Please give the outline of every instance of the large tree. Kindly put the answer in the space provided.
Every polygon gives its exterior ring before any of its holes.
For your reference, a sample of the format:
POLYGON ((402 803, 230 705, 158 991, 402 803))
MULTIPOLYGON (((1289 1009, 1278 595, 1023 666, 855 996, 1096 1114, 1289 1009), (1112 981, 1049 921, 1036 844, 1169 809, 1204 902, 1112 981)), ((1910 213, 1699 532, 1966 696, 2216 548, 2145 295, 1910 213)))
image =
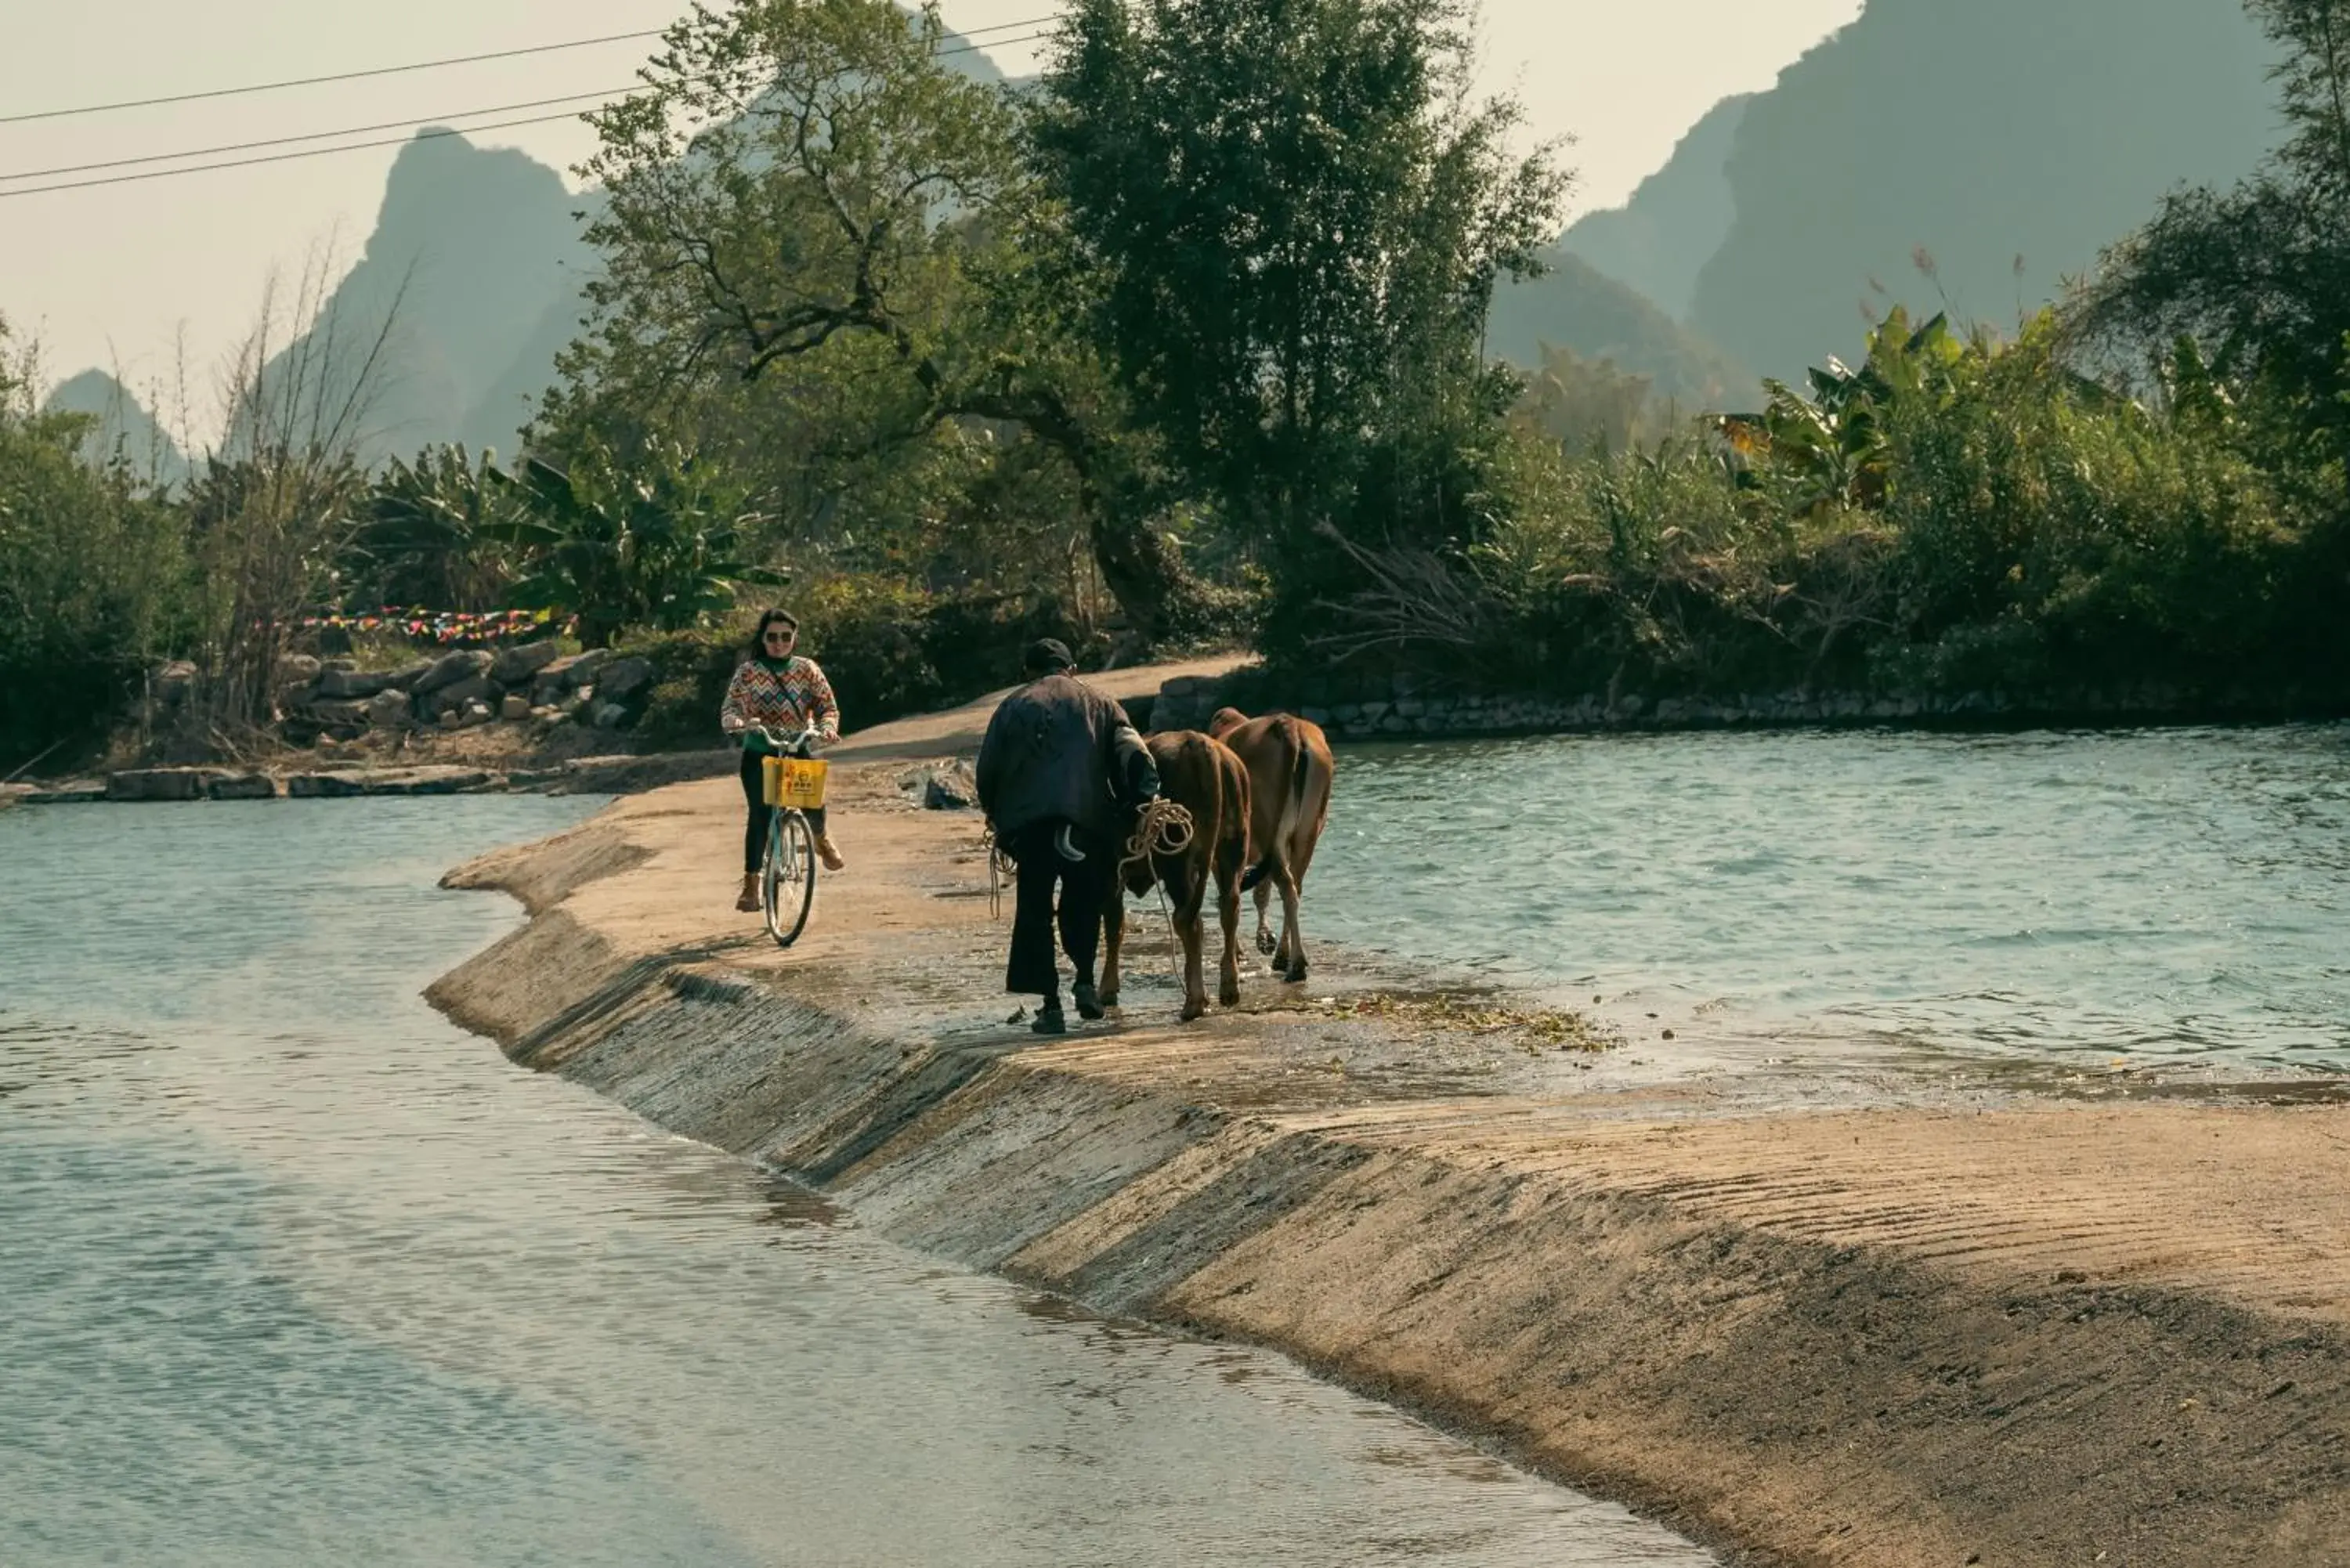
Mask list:
POLYGON ((2104 270, 2075 306, 2074 320, 2095 336, 2169 348, 2178 337, 2189 337, 2222 377, 2269 394, 2322 460, 2350 461, 2350 0, 2246 0, 2247 8, 2278 47, 2281 57, 2274 70, 2287 138, 2262 170, 2228 191, 2197 187, 2170 196, 2146 227, 2107 254, 2104 270))
POLYGON ((1139 414, 1236 522, 1267 529, 1295 546, 1345 511, 1377 452, 1443 418, 1448 402, 1506 407, 1509 390, 1481 365, 1483 323, 1496 279, 1538 272, 1537 248, 1554 234, 1565 183, 1545 148, 1522 158, 1510 146, 1520 117, 1513 102, 1471 102, 1468 7, 1459 0, 1077 0, 1048 76, 1032 136, 1087 263, 1098 271, 1097 329, 1139 414))
POLYGON ((607 187, 609 200, 588 233, 606 268, 590 290, 596 329, 566 362, 573 380, 633 381, 647 399, 712 376, 733 376, 808 399, 811 421, 829 419, 823 390, 848 380, 876 443, 915 439, 957 421, 1015 428, 1049 445, 1075 470, 1101 576, 1146 639, 1180 627, 1195 590, 1170 543, 1151 524, 1117 394, 1073 324, 1078 276, 1055 262, 1055 216, 1019 154, 1017 103, 1007 92, 959 75, 938 58, 944 32, 933 6, 910 16, 885 0, 741 0, 722 7, 697 5, 642 72, 647 90, 595 117, 602 148, 580 171, 607 187))

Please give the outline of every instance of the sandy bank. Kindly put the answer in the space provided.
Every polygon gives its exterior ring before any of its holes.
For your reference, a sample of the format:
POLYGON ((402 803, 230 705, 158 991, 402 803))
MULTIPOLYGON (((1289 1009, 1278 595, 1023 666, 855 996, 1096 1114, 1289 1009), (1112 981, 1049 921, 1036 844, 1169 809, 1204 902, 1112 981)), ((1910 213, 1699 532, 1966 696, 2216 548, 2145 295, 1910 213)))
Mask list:
POLYGON ((630 797, 569 835, 475 862, 451 881, 514 891, 535 918, 434 988, 434 1001, 527 1064, 585 1081, 680 1132, 776 1164, 854 1205, 863 1222, 897 1240, 1122 1312, 1279 1347, 1328 1375, 1485 1438, 1559 1480, 1631 1502, 1743 1561, 1814 1564, 2308 1564, 2349 1563, 2350 1120, 2331 1105, 2035 1099, 2010 1085, 1876 1071, 1807 1075, 1725 1062, 1666 1073, 1649 1050, 1595 1055, 1538 1030, 1462 1027, 1444 1004, 1364 1005, 1415 985, 1408 975, 1326 962, 1305 998, 1252 975, 1243 1011, 1180 1029, 1160 935, 1139 939, 1123 1023, 1048 1044, 1011 1027, 973 818, 915 809, 895 785, 905 761, 972 744, 983 708, 869 732, 843 753, 837 832, 853 866, 824 886, 810 933, 786 955, 731 909, 740 796, 728 778, 630 797))

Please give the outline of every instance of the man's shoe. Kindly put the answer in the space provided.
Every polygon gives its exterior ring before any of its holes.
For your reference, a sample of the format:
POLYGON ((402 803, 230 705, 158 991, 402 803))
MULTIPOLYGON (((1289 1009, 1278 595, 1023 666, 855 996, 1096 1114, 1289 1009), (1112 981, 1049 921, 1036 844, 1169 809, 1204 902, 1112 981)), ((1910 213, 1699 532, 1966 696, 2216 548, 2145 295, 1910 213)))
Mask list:
POLYGON ((757 873, 743 875, 740 892, 735 907, 738 912, 752 913, 760 912, 762 907, 757 873))
POLYGON ((827 836, 818 835, 814 841, 816 851, 826 868, 837 873, 845 867, 845 861, 827 836))
POLYGON ((1080 1017, 1088 1021, 1097 1021, 1105 1016, 1104 1010, 1099 1002, 1096 987, 1091 981, 1078 981, 1073 987, 1074 1002, 1080 1017))
POLYGON ((1040 1008, 1030 1026, 1033 1032, 1044 1035, 1066 1034, 1067 1029, 1065 1013, 1056 1001, 1040 1008))

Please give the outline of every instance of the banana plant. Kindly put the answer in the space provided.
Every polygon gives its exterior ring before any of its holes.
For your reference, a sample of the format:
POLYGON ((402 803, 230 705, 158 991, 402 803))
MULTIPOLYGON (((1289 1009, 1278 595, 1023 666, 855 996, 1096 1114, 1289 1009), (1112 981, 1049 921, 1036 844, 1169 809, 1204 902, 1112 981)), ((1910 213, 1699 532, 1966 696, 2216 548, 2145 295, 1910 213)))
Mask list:
POLYGON ((581 642, 590 648, 606 646, 629 628, 681 630, 733 607, 739 586, 781 584, 786 575, 741 557, 743 530, 759 520, 755 513, 738 510, 692 458, 673 445, 656 445, 628 472, 595 453, 567 470, 536 457, 526 458, 514 475, 501 477, 523 498, 523 514, 500 530, 524 555, 526 574, 507 594, 518 607, 556 609, 577 616, 581 642))
POLYGON ((373 485, 354 548, 370 602, 476 611, 499 607, 513 573, 507 548, 494 537, 514 517, 518 505, 513 492, 497 482, 494 453, 485 451, 476 462, 463 444, 429 447, 411 462, 394 459, 373 485))
POLYGON ((1742 486, 1773 491, 1791 514, 1811 518, 1838 507, 1879 511, 1889 494, 1891 459, 1887 416, 1896 404, 1947 396, 1970 355, 1988 353, 1983 345, 1970 344, 1952 332, 1943 314, 1913 329, 1898 307, 1870 334, 1868 356, 1857 372, 1835 358, 1808 372, 1809 398, 1775 379, 1763 382, 1770 400, 1761 413, 1716 415, 1712 426, 1743 462, 1742 486))

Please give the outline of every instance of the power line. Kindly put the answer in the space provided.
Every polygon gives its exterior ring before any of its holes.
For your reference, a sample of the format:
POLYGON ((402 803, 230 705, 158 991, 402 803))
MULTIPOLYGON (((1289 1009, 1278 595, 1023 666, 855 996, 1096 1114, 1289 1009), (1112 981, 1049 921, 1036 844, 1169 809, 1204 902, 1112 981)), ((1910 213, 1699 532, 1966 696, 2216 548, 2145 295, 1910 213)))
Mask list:
POLYGON ((464 128, 418 130, 411 135, 297 151, 74 182, 0 191, 0 200, 58 192, 146 181, 220 170, 267 164, 329 154, 405 144, 413 141, 577 119, 576 114, 553 114, 464 128))
MULTIPOLYGON (((556 113, 466 127, 419 130, 411 135, 286 152, 14 189, 0 189, 0 200, 275 163, 350 151, 404 145, 410 141, 577 119, 580 114, 556 113)), ((276 139, 229 148, 189 151, 83 166, 93 169, 203 156, 209 152, 281 145, 370 130, 377 127, 359 127, 343 130, 276 139)), ((1046 31, 1034 34, 933 50, 934 57, 1037 41, 1051 35, 1046 31)), ((572 99, 548 99, 544 102, 577 101, 605 95, 586 94, 572 99)), ((472 112, 480 114, 505 112, 504 109, 487 108, 472 112)), ((42 175, 29 172, 0 179, 36 178, 42 175)), ((79 170, 56 170, 44 173, 72 172, 79 170)), ((404 120, 390 123, 408 126, 417 121, 404 120)), ((463 119, 467 115, 440 117, 463 119)), ((525 103, 505 108, 534 107, 525 103)))
MULTIPOLYGON (((948 35, 971 39, 991 33, 1041 26, 1066 19, 1066 12, 1055 12, 1021 20, 971 29, 948 29, 948 35)), ((995 47, 1033 40, 1024 38, 993 40, 985 47, 995 47)), ((936 51, 941 54, 963 52, 962 46, 953 48, 936 51)))
MULTIPOLYGON (((971 29, 945 29, 947 36, 972 39, 985 34, 1040 26, 1066 19, 1066 12, 1055 12, 1024 19, 971 29)), ((1031 40, 1024 39, 994 39, 983 47, 997 47, 1031 40)), ((941 54, 965 52, 966 45, 934 52, 941 54)))
POLYGON ((436 125, 493 114, 511 113, 524 109, 608 99, 637 90, 639 83, 617 88, 430 116, 409 116, 394 120, 324 131, 80 164, 0 174, 0 183, 197 158, 424 125, 436 125))
MULTIPOLYGON (((552 53, 626 41, 661 36, 668 29, 649 29, 582 39, 340 73, 138 99, 0 116, 0 125, 14 124, 205 100, 442 68, 449 67, 552 53)), ((1059 13, 972 30, 960 35, 965 37, 1032 26, 1061 19, 1059 13)), ((1024 38, 995 40, 989 47, 1034 40, 1024 38)), ((966 52, 962 47, 939 50, 940 55, 966 52)))
POLYGON ((653 29, 321 76, 101 104, 0 116, 0 124, 19 123, 225 98, 440 68, 446 67, 549 53, 660 36, 663 29, 653 29))

